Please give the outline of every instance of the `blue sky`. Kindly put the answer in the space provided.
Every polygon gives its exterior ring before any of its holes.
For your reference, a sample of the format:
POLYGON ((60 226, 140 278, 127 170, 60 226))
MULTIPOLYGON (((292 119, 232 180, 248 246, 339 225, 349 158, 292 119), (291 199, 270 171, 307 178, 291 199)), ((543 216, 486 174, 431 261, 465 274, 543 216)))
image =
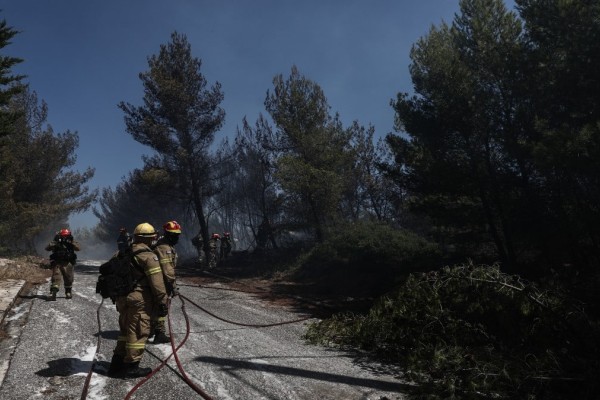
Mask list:
MULTIPOLYGON (((169 42, 172 31, 185 34, 192 47, 192 54, 203 62, 201 71, 211 85, 218 80, 226 97, 222 105, 226 112, 225 125, 217 136, 217 143, 226 136, 233 137, 245 115, 252 124, 261 112, 266 115, 263 103, 275 75, 288 76, 294 64, 301 74, 319 84, 324 91, 333 112, 338 112, 346 125, 357 119, 361 125, 373 124, 378 137, 393 131, 394 114, 389 104, 398 92, 411 92, 412 86, 408 70, 410 47, 434 25, 451 21, 458 10, 458 0, 108 0, 0 0, 0 18, 20 32, 2 52, 25 60, 13 70, 27 76, 26 81, 49 106, 49 123, 56 132, 77 131, 80 139, 76 169, 83 170, 89 166, 97 169, 90 188, 115 187, 132 169, 142 167, 141 155, 151 151, 134 141, 126 132, 122 112, 116 105, 122 100, 140 106, 144 90, 137 74, 148 69, 147 58, 158 53, 159 46, 169 42)), ((71 228, 92 227, 98 220, 89 212, 71 217, 71 228)))

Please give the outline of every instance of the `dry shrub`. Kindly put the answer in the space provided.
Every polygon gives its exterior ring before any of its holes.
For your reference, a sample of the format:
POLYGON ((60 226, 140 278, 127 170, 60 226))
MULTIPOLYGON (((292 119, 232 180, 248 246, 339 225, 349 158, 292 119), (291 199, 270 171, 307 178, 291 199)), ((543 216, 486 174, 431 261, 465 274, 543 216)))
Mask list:
POLYGON ((47 260, 40 257, 30 256, 25 256, 9 260, 5 259, 0 260, 0 280, 13 279, 18 279, 25 280, 28 284, 35 285, 43 283, 51 276, 51 270, 47 269, 48 264, 47 260))

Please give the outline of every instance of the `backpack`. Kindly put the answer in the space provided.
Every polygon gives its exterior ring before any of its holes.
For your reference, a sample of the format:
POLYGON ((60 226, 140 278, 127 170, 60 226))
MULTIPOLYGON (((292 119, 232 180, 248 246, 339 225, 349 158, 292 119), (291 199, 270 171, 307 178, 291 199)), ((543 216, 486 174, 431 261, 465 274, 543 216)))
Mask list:
POLYGON ((50 261, 66 261, 75 264, 77 257, 72 244, 59 241, 55 246, 53 252, 50 256, 50 261))
POLYGON ((134 252, 129 248, 122 252, 119 252, 104 263, 100 265, 99 270, 100 274, 96 286, 96 293, 100 294, 103 298, 109 298, 113 299, 118 296, 124 296, 131 292, 143 277, 139 279, 135 279, 133 273, 134 268, 142 271, 134 256, 143 252, 149 251, 145 249, 138 250, 134 252))

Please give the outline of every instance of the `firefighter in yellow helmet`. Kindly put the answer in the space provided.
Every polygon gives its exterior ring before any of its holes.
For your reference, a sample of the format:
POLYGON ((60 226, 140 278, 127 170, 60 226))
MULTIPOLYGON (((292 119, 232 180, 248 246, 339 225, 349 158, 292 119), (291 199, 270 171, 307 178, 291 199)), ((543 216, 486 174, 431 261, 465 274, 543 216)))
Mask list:
MULTIPOLYGON (((166 290, 168 295, 172 297, 176 295, 177 291, 175 283, 175 270, 177 263, 177 253, 174 246, 177 244, 181 231, 181 227, 179 223, 175 221, 169 221, 163 225, 163 236, 161 236, 154 247, 154 250, 158 257, 162 271, 166 290)), ((166 316, 155 316, 152 321, 153 331, 149 334, 154 336, 153 343, 170 343, 170 337, 166 335, 166 326, 165 324, 166 316)))
POLYGON ((139 366, 150 331, 151 316, 154 310, 158 310, 158 315, 167 316, 167 296, 162 272, 158 258, 151 247, 157 236, 154 227, 148 223, 141 223, 134 229, 132 249, 135 255, 133 260, 137 267, 131 269, 134 278, 137 283, 133 290, 125 296, 118 296, 115 303, 119 314, 119 324, 120 332, 108 372, 109 376, 124 378, 136 378, 146 376, 151 372, 151 368, 143 368, 139 366))
POLYGON ((51 263, 52 273, 50 290, 51 294, 48 299, 51 301, 56 301, 56 296, 60 288, 61 280, 64 282, 65 295, 66 299, 72 299, 72 286, 74 278, 74 266, 77 258, 75 251, 80 251, 80 246, 78 242, 73 240, 73 237, 69 229, 61 229, 55 236, 53 240, 47 245, 45 249, 52 252, 49 258, 51 263))

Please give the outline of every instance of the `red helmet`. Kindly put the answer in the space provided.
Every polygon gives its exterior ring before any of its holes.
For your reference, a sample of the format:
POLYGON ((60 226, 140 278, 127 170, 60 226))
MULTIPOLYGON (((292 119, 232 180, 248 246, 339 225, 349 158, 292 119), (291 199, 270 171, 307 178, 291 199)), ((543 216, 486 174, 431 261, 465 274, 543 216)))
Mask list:
POLYGON ((220 239, 220 235, 217 233, 213 233, 212 238, 215 239, 220 239))
POLYGON ((63 237, 71 236, 71 234, 70 230, 66 229, 61 229, 58 234, 63 237))
POLYGON ((224 232, 223 236, 224 234, 224 237, 229 237, 230 235, 230 233, 228 232, 224 232))
POLYGON ((181 228, 180 224, 176 221, 169 221, 163 225, 163 228, 165 232, 176 233, 180 234, 181 232, 181 228))

